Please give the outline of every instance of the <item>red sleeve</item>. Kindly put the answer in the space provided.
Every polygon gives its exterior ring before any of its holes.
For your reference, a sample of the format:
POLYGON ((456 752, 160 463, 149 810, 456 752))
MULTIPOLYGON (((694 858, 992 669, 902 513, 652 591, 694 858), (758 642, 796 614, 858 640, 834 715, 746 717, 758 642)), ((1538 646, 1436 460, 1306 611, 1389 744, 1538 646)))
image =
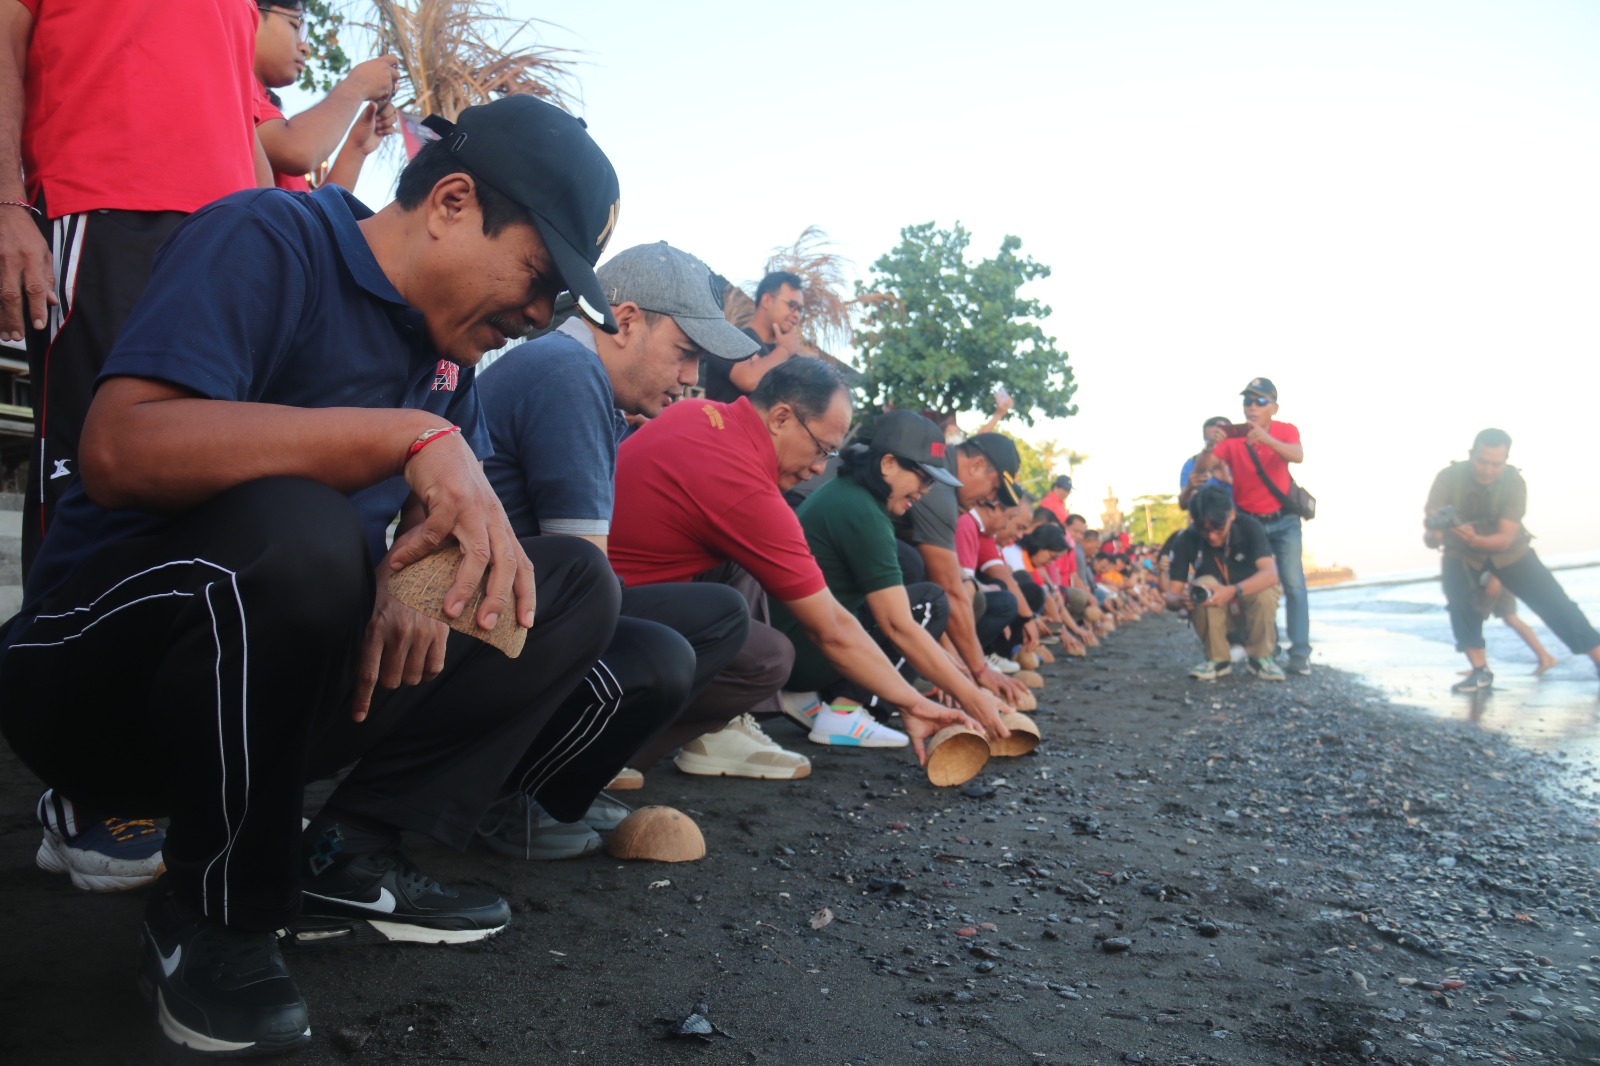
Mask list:
POLYGON ((1003 562, 997 543, 993 537, 985 534, 978 537, 976 570, 981 572, 989 567, 992 562, 1003 562))
POLYGON ((272 103, 265 85, 257 79, 253 79, 255 88, 253 103, 256 126, 268 120, 285 120, 285 114, 272 103))
POLYGON ((774 486, 771 492, 752 493, 721 514, 722 522, 711 533, 712 548, 748 571, 771 597, 780 601, 794 601, 823 591, 826 587, 825 580, 811 553, 798 519, 774 486))
POLYGON ((1274 421, 1271 428, 1271 436, 1285 443, 1300 443, 1301 439, 1297 426, 1289 423, 1274 421))
POLYGON ((956 523, 955 548, 959 566, 966 571, 975 571, 978 565, 979 535, 976 519, 969 514, 961 514, 956 523))

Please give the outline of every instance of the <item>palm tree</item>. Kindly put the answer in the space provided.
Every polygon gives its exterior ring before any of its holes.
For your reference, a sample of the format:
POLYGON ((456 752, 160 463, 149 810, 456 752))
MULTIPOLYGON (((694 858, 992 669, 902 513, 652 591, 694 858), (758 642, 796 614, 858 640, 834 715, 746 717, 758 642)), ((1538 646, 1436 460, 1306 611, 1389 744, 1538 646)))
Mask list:
POLYGON ((532 42, 512 47, 538 20, 519 20, 507 15, 497 0, 371 0, 368 20, 350 22, 372 34, 379 53, 394 53, 400 62, 402 77, 395 98, 398 109, 420 115, 437 114, 452 121, 467 107, 507 95, 522 94, 535 95, 572 111, 575 100, 574 52, 532 42))

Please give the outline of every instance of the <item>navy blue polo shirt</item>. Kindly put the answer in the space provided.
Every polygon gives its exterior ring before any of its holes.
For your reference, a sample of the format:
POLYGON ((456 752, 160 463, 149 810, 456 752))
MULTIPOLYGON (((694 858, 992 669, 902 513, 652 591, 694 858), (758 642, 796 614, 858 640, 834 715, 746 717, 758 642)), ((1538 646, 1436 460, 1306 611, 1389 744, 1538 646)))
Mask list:
MULTIPOLYGON (((330 186, 312 194, 260 188, 230 195, 199 210, 177 228, 155 256, 148 286, 117 340, 99 378, 131 376, 168 382, 210 399, 314 408, 425 409, 461 426, 466 440, 481 459, 491 452, 470 370, 440 358, 432 347, 421 314, 409 307, 381 270, 357 223, 373 213, 346 191, 330 186)), ((28 616, 96 549, 110 542, 160 531, 168 519, 134 510, 106 510, 89 501, 78 481, 62 499, 27 582, 23 615, 28 616)), ((374 564, 386 550, 386 532, 410 492, 403 478, 396 476, 350 495, 362 518, 374 564)))

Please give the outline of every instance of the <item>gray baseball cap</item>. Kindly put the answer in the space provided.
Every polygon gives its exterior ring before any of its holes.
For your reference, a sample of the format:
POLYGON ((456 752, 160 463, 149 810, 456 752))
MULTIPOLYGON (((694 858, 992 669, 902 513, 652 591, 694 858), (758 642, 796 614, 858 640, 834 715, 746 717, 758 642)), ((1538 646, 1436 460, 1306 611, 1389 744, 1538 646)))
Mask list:
POLYGON ((760 343, 727 321, 711 290, 711 271, 697 258, 662 241, 625 249, 599 267, 597 273, 605 300, 612 307, 628 302, 636 303, 641 309, 669 316, 689 339, 706 352, 729 362, 743 361, 760 351, 760 343))

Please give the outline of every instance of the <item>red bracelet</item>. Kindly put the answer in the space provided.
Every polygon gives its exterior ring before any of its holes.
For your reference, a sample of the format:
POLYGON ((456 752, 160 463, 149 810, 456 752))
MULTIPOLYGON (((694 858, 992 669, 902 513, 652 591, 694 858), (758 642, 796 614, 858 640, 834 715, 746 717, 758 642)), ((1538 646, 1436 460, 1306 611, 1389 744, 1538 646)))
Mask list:
POLYGON ((461 426, 453 425, 448 427, 431 430, 423 433, 411 444, 406 457, 406 462, 408 462, 430 443, 442 437, 461 432, 461 426))

